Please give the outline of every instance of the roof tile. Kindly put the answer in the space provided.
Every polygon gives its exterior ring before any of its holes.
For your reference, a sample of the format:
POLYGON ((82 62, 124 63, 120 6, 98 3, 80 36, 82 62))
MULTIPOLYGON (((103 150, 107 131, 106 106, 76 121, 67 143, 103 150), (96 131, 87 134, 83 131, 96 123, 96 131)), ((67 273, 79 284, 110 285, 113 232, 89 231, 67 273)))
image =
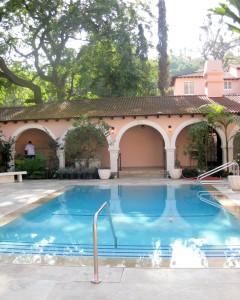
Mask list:
POLYGON ((136 97, 106 98, 87 100, 78 100, 40 104, 28 107, 0 107, 0 122, 36 120, 57 119, 69 119, 78 118, 82 115, 87 115, 91 117, 111 117, 134 116, 167 115, 190 114, 201 114, 199 107, 206 104, 215 103, 222 105, 234 113, 240 113, 240 96, 229 96, 210 98, 203 96, 167 96, 163 97, 157 96, 155 97, 136 97))

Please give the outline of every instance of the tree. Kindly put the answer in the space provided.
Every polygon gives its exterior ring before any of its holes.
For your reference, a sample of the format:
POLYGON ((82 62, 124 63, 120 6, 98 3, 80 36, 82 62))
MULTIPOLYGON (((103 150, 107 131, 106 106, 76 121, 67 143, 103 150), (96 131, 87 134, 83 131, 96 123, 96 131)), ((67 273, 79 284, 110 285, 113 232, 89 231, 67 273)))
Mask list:
POLYGON ((226 23, 231 31, 235 32, 240 33, 240 1, 238 0, 228 0, 226 1, 230 4, 229 5, 225 3, 219 3, 219 7, 209 9, 209 11, 213 12, 213 14, 218 15, 225 17, 233 23, 226 23))
POLYGON ((221 129, 224 133, 226 148, 226 161, 229 162, 229 141, 230 139, 228 131, 229 126, 233 124, 239 124, 239 118, 238 116, 231 113, 224 107, 220 105, 212 104, 208 104, 210 105, 205 105, 201 107, 202 112, 206 114, 207 121, 209 125, 216 129, 221 129))
POLYGON ((138 37, 137 42, 136 55, 140 60, 144 62, 145 61, 148 59, 148 43, 146 38, 144 34, 144 29, 142 24, 139 24, 138 27, 138 37))
POLYGON ((166 90, 168 87, 168 65, 167 44, 168 36, 167 32, 168 30, 166 22, 166 10, 165 1, 163 0, 159 0, 158 5, 158 43, 157 48, 159 56, 158 67, 159 68, 158 73, 159 71, 158 78, 158 88, 162 96, 166 95, 166 90))
POLYGON ((198 168, 201 170, 207 170, 208 168, 208 159, 210 155, 211 157, 211 150, 212 146, 214 143, 213 137, 212 135, 213 129, 209 124, 207 121, 203 120, 203 121, 197 123, 191 126, 187 133, 188 145, 185 150, 183 154, 188 154, 190 158, 197 158, 198 164, 198 168))
POLYGON ((1 131, 0 132, 0 151, 1 161, 0 166, 2 166, 5 172, 11 167, 10 164, 10 163, 13 158, 12 152, 14 143, 15 143, 15 138, 11 137, 10 137, 8 141, 5 140, 3 135, 1 131))
POLYGON ((88 117, 83 117, 73 123, 73 128, 68 131, 65 138, 65 150, 66 158, 71 164, 75 165, 75 162, 79 162, 80 167, 84 160, 85 164, 84 167, 89 167, 90 159, 99 158, 101 149, 104 145, 106 139, 105 134, 109 131, 109 126, 105 123, 100 121, 100 122, 93 123, 88 117))
POLYGON ((33 102, 36 104, 40 103, 42 102, 42 98, 41 91, 40 87, 29 81, 19 77, 10 70, 7 66, 3 58, 1 56, 0 58, 0 77, 3 78, 7 79, 9 82, 21 87, 25 87, 29 89, 34 93, 34 97, 33 99, 29 99, 29 102, 33 102))
POLYGON ((169 66, 170 74, 171 76, 175 76, 185 74, 187 74, 202 70, 202 67, 204 63, 204 60, 201 58, 197 58, 191 59, 193 58, 183 55, 175 55, 171 54, 169 58, 170 63, 169 66))
MULTIPOLYGON (((91 45, 91 47, 98 47, 99 43, 109 41, 108 45, 118 44, 119 48, 113 50, 122 56, 122 64, 125 58, 125 70, 129 72, 126 77, 130 84, 138 85, 131 71, 134 65, 129 54, 136 39, 136 29, 138 19, 143 23, 143 18, 139 17, 136 10, 137 4, 120 0, 99 1, 87 0, 83 1, 75 0, 43 0, 39 6, 39 0, 25 0, 21 1, 13 0, 9 0, 4 2, 0 7, 1 22, 0 39, 0 43, 7 45, 10 57, 14 56, 24 64, 29 64, 31 68, 30 71, 35 71, 34 82, 38 79, 48 84, 53 100, 67 100, 75 98, 82 93, 81 87, 78 86, 79 78, 85 76, 82 72, 81 59, 83 52, 83 45, 91 45), (121 48, 121 41, 124 41, 121 48), (29 62, 33 62, 31 66, 29 62)), ((105 51, 103 55, 107 56, 113 49, 106 48, 101 48, 105 51)), ((114 79, 112 84, 116 84, 116 79, 114 79)))
POLYGON ((228 66, 230 62, 235 61, 235 58, 233 54, 234 49, 239 46, 240 39, 239 36, 235 36, 232 34, 231 36, 227 36, 227 31, 223 22, 223 16, 216 22, 211 17, 211 15, 209 15, 206 22, 201 26, 202 32, 203 30, 203 35, 200 36, 200 40, 202 40, 203 44, 201 53, 205 61, 210 59, 221 60, 224 66, 228 66))

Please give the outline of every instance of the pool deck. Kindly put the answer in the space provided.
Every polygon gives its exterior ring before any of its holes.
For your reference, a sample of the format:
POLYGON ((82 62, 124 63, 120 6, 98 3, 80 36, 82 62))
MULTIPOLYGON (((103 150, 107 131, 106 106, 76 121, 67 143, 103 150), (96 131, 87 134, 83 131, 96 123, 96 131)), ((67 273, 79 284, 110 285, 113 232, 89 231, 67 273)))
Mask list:
MULTIPOLYGON (((102 299, 106 300, 111 299, 161 299, 176 300, 187 299, 236 300, 240 298, 240 267, 230 268, 171 268, 134 268, 121 266, 117 267, 99 267, 99 273, 102 283, 98 284, 90 283, 93 276, 93 266, 67 266, 24 264, 0 263, 0 300, 20 300, 24 299, 41 300, 102 299)), ((191 184, 197 182, 184 180, 140 179, 127 178, 103 181, 99 180, 39 180, 0 184, 0 221, 11 215, 18 215, 20 211, 37 201, 72 185, 97 185, 108 186, 121 184, 132 185, 182 184, 191 184)), ((226 185, 215 187, 231 200, 231 205, 235 207, 236 215, 240 212, 240 193, 229 190, 226 185)), ((226 197, 221 200, 226 203, 226 197)))

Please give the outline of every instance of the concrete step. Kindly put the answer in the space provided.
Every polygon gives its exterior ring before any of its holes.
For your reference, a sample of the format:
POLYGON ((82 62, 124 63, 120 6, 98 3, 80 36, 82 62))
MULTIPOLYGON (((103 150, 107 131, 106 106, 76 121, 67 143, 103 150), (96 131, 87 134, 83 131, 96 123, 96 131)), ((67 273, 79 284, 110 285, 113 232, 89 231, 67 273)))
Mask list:
POLYGON ((122 178, 165 178, 167 173, 165 170, 157 168, 125 168, 120 171, 119 172, 119 177, 122 178))

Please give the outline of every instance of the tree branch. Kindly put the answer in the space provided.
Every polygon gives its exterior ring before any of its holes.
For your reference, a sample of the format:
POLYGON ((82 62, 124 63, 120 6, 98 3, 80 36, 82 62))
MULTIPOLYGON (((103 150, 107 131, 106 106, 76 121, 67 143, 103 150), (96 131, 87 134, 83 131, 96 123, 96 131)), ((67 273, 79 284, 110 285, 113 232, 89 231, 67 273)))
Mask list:
POLYGON ((37 104, 42 103, 41 90, 38 86, 29 81, 23 79, 14 74, 7 66, 3 58, 1 56, 0 59, 0 69, 2 70, 1 77, 3 77, 7 79, 12 83, 18 86, 25 87, 33 91, 34 95, 34 97, 33 102, 37 104))

